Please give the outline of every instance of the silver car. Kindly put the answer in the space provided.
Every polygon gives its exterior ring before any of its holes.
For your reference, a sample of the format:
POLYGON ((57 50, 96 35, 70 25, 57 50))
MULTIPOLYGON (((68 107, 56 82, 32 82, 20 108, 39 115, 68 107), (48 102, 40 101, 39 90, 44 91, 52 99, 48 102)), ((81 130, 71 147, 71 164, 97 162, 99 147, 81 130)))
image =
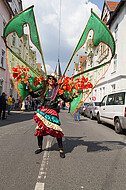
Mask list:
POLYGON ((99 105, 99 102, 91 102, 93 103, 89 103, 87 111, 87 117, 90 117, 91 121, 93 119, 95 119, 97 118, 97 114, 99 105))
POLYGON ((85 116, 85 110, 87 106, 89 103, 83 103, 83 104, 80 108, 80 114, 85 116))

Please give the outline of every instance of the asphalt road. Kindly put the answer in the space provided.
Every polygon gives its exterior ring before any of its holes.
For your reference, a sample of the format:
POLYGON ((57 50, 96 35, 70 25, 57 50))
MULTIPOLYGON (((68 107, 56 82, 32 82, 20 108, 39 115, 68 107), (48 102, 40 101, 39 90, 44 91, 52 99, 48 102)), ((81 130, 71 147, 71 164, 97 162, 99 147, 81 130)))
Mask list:
POLYGON ((61 110, 60 117, 64 134, 63 141, 66 158, 62 160, 59 156, 58 148, 56 139, 49 136, 44 138, 43 151, 40 155, 35 155, 34 152, 37 147, 37 140, 34 134, 35 123, 32 118, 34 112, 14 113, 5 120, 0 120, 0 190, 82 190, 80 189, 89 190, 126 190, 126 184, 125 176, 126 172, 126 134, 120 135, 116 134, 113 128, 108 125, 98 124, 96 120, 91 120, 82 116, 80 122, 74 120, 66 110, 61 110))

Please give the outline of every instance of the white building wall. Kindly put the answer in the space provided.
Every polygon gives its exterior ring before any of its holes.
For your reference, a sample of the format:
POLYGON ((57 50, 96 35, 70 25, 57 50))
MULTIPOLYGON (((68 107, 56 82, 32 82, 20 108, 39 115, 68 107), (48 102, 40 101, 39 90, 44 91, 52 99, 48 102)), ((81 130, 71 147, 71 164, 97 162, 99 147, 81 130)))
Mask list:
POLYGON ((10 14, 8 9, 5 4, 2 0, 0 0, 0 89, 1 87, 0 92, 0 96, 2 92, 4 92, 8 95, 9 95, 10 83, 9 73, 7 65, 6 54, 6 49, 5 44, 3 38, 3 29, 4 31, 3 23, 5 20, 6 24, 10 18, 10 14), (5 52, 3 60, 3 66, 1 65, 2 49, 5 52))

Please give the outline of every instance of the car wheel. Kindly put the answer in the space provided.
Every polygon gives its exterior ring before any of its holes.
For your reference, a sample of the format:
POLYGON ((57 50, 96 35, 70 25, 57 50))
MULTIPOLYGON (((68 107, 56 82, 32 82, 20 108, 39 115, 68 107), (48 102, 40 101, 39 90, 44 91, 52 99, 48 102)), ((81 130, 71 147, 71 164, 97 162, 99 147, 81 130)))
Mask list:
POLYGON ((97 115, 97 121, 99 125, 101 122, 99 112, 97 115))
POLYGON ((121 126, 121 124, 119 119, 118 117, 115 121, 115 132, 119 134, 123 132, 123 130, 121 126))
POLYGON ((86 117, 85 111, 84 113, 84 117, 86 117))
POLYGON ((91 111, 90 115, 90 119, 93 120, 93 115, 91 111))

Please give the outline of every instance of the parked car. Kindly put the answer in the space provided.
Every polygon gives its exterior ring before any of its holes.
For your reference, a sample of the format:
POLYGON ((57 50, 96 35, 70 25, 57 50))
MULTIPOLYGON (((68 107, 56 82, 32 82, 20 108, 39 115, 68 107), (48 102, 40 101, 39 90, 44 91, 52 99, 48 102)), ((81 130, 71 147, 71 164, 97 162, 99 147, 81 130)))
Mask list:
POLYGON ((91 102, 93 103, 89 103, 87 111, 87 116, 90 117, 91 120, 95 118, 97 118, 98 106, 99 108, 99 102, 91 102))
POLYGON ((97 113, 97 119, 98 123, 105 122, 110 124, 114 126, 115 128, 116 133, 122 133, 124 128, 125 130, 126 128, 126 92, 117 92, 119 93, 115 93, 104 96, 100 104, 99 105, 99 109, 97 113))
POLYGON ((80 114, 83 115, 84 115, 85 110, 88 104, 89 103, 83 103, 83 104, 80 108, 80 114))
POLYGON ((85 106, 84 111, 84 117, 88 117, 88 113, 89 109, 88 106, 89 108, 89 104, 88 102, 85 106))

